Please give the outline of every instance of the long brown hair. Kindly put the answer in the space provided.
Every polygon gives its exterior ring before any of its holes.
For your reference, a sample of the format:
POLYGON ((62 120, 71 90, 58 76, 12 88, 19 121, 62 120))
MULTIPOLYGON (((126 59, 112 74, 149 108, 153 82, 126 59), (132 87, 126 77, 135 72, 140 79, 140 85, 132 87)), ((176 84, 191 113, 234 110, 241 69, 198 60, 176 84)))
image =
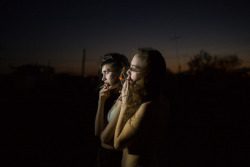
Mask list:
POLYGON ((128 106, 124 119, 125 122, 131 118, 139 108, 142 103, 152 100, 153 98, 161 93, 165 85, 165 81, 167 72, 166 63, 164 58, 161 53, 157 50, 150 48, 139 48, 136 53, 135 55, 139 57, 143 62, 143 66, 139 76, 139 78, 141 82, 140 86, 134 87, 132 87, 130 91, 130 95, 128 99, 128 106))

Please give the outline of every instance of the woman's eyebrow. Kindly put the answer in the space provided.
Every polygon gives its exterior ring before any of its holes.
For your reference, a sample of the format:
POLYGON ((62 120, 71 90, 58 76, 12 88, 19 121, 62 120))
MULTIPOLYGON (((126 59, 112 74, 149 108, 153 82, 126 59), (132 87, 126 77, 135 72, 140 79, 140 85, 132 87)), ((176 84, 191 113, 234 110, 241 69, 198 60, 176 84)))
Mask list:
POLYGON ((106 70, 102 70, 102 72, 109 72, 111 70, 109 69, 104 69, 106 70))
POLYGON ((131 67, 138 69, 141 69, 139 67, 135 65, 131 65, 131 67))

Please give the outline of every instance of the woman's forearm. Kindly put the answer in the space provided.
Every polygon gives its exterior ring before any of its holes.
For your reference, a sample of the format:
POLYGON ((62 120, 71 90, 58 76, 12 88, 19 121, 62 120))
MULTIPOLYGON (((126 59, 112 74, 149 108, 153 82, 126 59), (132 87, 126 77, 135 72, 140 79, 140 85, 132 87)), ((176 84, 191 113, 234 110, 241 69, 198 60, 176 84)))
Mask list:
POLYGON ((104 102, 100 101, 98 101, 98 106, 96 115, 95 120, 95 136, 100 136, 101 132, 103 131, 105 127, 104 116, 104 102))
POLYGON ((121 107, 121 109, 119 117, 116 125, 114 137, 114 146, 116 149, 120 149, 119 137, 125 124, 124 119, 124 114, 127 108, 127 106, 123 104, 121 107))

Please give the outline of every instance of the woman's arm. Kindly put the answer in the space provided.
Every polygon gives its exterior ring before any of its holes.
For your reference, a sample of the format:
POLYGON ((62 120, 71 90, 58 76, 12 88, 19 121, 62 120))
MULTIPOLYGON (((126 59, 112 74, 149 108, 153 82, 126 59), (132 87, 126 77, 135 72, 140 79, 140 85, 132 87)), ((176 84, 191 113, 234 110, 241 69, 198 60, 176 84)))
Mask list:
POLYGON ((111 144, 112 141, 113 143, 113 138, 115 130, 116 125, 117 123, 121 108, 121 102, 119 101, 115 102, 117 103, 114 114, 111 119, 107 126, 104 129, 101 133, 100 137, 101 141, 102 142, 107 144, 111 144))
POLYGON ((117 150, 121 150, 127 147, 129 144, 134 142, 142 133, 141 133, 144 129, 147 124, 146 114, 149 107, 148 107, 150 103, 151 102, 143 103, 131 118, 126 122, 124 121, 124 117, 127 111, 128 101, 131 91, 130 88, 131 84, 129 76, 123 86, 123 88, 121 92, 122 103, 121 104, 121 109, 117 124, 116 126, 114 138, 114 146, 117 150))
POLYGON ((147 123, 146 114, 149 109, 149 107, 148 107, 150 103, 149 102, 141 105, 139 109, 138 109, 133 117, 129 119, 125 124, 124 120, 123 122, 124 116, 125 111, 126 113, 127 105, 123 104, 121 107, 120 115, 116 126, 114 138, 114 146, 117 150, 121 150, 125 148, 130 144, 137 140, 140 135, 141 135, 145 128, 147 123))
POLYGON ((100 90, 99 95, 98 106, 96 115, 95 120, 95 136, 101 137, 100 136, 101 132, 103 131, 105 127, 104 114, 104 106, 106 101, 110 94, 110 93, 109 89, 105 86, 100 90))

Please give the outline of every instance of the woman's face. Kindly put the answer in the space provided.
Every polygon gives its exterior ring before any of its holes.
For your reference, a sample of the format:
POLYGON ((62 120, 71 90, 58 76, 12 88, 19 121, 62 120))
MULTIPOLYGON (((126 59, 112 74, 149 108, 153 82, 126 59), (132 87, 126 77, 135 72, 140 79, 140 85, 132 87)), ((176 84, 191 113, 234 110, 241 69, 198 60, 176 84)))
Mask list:
POLYGON ((141 80, 140 81, 140 76, 143 66, 143 62, 141 58, 137 55, 135 55, 132 60, 131 63, 131 65, 128 71, 127 70, 128 78, 131 79, 132 83, 136 84, 134 85, 139 85, 141 80))
POLYGON ((111 65, 112 64, 106 64, 102 66, 102 82, 103 80, 105 85, 106 84, 109 88, 110 89, 114 89, 116 88, 118 84, 117 82, 118 76, 117 78, 118 73, 115 71, 114 70, 111 65))

